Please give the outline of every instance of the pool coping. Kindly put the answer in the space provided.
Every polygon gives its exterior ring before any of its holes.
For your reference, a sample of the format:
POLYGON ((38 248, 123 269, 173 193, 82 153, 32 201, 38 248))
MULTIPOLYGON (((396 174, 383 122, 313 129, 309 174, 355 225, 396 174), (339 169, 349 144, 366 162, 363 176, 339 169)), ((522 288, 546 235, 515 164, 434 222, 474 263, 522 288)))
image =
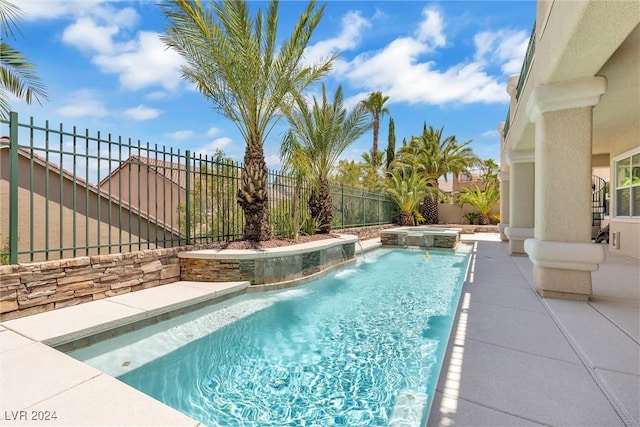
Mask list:
MULTIPOLYGON (((96 335, 105 337, 126 331, 128 327, 136 327, 142 322, 164 320, 162 316, 170 316, 248 292, 251 284, 247 281, 225 282, 203 282, 181 281, 160 286, 7 321, 0 323, 0 360, 3 379, 0 389, 0 425, 28 425, 35 420, 29 417, 55 412, 57 419, 37 420, 38 425, 95 425, 98 419, 100 425, 154 425, 203 426, 199 422, 100 371, 72 358, 58 349, 96 335), (33 368, 33 361, 39 361, 38 367, 33 368), (122 408, 132 408, 128 412, 122 408), (42 360, 50 362, 43 365, 42 360)), ((335 244, 355 241, 356 254, 382 246, 379 238, 361 241, 355 236, 344 235, 335 244)), ((335 268, 356 261, 351 260, 315 273, 312 278, 301 278, 290 282, 274 284, 283 287, 294 286, 328 273, 335 268)), ((316 246, 312 241, 300 250, 313 250, 316 246)), ((279 289, 273 286, 260 288, 254 291, 279 289)))
POLYGON ((179 258, 202 259, 229 259, 233 260, 246 259, 257 259, 297 255, 303 254, 321 249, 326 249, 342 245, 346 243, 358 243, 358 236, 347 234, 332 234, 331 238, 324 239, 288 246, 260 249, 204 249, 181 252, 178 255, 179 258))
POLYGON ((211 303, 245 292, 250 282, 176 282, 173 283, 35 315, 11 320, 0 323, 0 358, 3 379, 0 391, 0 401, 3 406, 0 416, 0 425, 30 425, 30 421, 38 420, 38 425, 95 425, 98 419, 100 425, 162 425, 201 426, 199 422, 100 371, 73 358, 53 347, 63 345, 97 334, 109 333, 148 319, 161 319, 163 315, 178 312, 183 309, 211 303), (42 420, 30 417, 55 413, 56 419, 42 420), (135 406, 135 411, 122 411, 135 406), (92 408, 89 412, 78 408, 92 408))

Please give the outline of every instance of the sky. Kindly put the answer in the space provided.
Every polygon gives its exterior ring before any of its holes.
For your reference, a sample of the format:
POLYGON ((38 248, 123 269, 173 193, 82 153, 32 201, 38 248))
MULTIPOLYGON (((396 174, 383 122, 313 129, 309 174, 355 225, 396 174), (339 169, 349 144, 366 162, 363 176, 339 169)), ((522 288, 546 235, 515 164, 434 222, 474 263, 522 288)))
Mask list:
MULTIPOLYGON (((353 106, 374 90, 390 97, 386 104, 391 113, 381 119, 379 149, 386 149, 389 117, 394 118, 397 146, 422 132, 423 123, 439 128, 444 126, 444 135, 455 135, 459 141, 471 140, 471 148, 483 159, 492 158, 499 162, 500 138, 496 127, 506 116, 509 98, 505 88, 509 76, 519 73, 535 17, 535 1, 445 1, 439 2, 405 1, 325 1, 326 9, 305 53, 308 61, 334 54, 340 55, 324 80, 330 95, 342 84, 347 106, 353 106)), ((243 138, 232 121, 216 112, 212 103, 181 78, 182 57, 166 48, 160 38, 168 24, 157 1, 47 0, 11 0, 24 11, 15 39, 7 41, 37 66, 36 71, 47 87, 48 100, 30 105, 12 97, 11 104, 23 123, 32 115, 37 125, 62 123, 67 130, 74 126, 93 135, 98 132, 204 154, 212 154, 217 147, 236 161, 242 161, 245 146, 243 138)), ((280 169, 279 142, 289 126, 282 118, 263 144, 268 168, 280 169)), ((280 1, 279 34, 288 37, 307 1, 280 1)), ((360 161, 363 153, 371 149, 373 135, 370 131, 346 149, 341 158, 360 161)), ((250 2, 252 10, 265 9, 266 2, 250 2)), ((2 124, 0 133, 8 135, 8 126, 2 124)))

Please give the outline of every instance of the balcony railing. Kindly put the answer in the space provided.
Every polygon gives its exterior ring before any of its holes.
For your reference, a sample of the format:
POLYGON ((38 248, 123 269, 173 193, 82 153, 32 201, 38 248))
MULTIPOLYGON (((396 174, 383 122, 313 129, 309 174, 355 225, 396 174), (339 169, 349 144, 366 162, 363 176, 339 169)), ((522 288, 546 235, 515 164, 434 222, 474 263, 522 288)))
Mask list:
POLYGON ((510 107, 507 112, 507 113, 503 129, 503 138, 506 139, 509 130, 510 124, 510 107))
POLYGON ((524 61, 521 70, 516 88, 516 100, 518 100, 523 89, 528 76, 529 71, 534 57, 535 51, 535 30, 536 26, 534 21, 533 28, 530 37, 524 61))

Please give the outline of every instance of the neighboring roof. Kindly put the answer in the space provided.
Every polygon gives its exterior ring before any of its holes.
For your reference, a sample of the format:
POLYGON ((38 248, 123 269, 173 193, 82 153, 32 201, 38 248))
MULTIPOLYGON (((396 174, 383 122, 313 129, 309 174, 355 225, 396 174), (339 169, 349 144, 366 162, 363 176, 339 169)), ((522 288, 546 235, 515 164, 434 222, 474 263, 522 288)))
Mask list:
MULTIPOLYGON (((469 171, 470 175, 471 176, 467 176, 461 173, 458 177, 458 184, 464 187, 472 186, 473 184, 480 185, 485 181, 482 177, 483 171, 479 169, 474 169, 469 171)), ((450 175, 447 180, 440 178, 438 182, 439 188, 442 191, 446 193, 451 193, 453 190, 453 180, 450 175)))
POLYGON ((172 182, 182 188, 186 188, 186 175, 185 170, 186 168, 184 164, 165 161, 163 160, 145 157, 143 156, 133 155, 123 162, 98 184, 101 186, 127 165, 144 165, 154 172, 172 182))
MULTIPOLYGON (((120 205, 124 208, 136 213, 142 217, 147 218, 158 225, 176 234, 180 231, 170 224, 166 224, 149 213, 122 200, 117 197, 106 192, 94 184, 93 184, 65 169, 37 154, 32 150, 24 148, 18 148, 18 154, 28 159, 33 159, 33 162, 47 169, 51 172, 58 174, 80 186, 84 187, 93 192, 98 196, 120 205)), ((9 150, 9 145, 0 145, 0 150, 9 150)))
MULTIPOLYGON (((31 158, 38 164, 57 174, 59 174, 70 180, 75 180, 76 183, 97 192, 100 191, 96 185, 89 183, 84 179, 80 177, 52 162, 47 160, 46 158, 38 154, 33 150, 22 148, 18 148, 18 153, 26 158, 31 158)), ((0 146, 0 149, 9 149, 9 146, 0 146)))

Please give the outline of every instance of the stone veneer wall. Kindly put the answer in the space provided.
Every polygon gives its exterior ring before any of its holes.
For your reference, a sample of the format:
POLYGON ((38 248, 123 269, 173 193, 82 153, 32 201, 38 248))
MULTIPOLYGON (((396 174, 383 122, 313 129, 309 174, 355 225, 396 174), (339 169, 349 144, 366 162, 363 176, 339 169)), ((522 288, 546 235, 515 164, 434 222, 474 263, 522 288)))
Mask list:
POLYGON ((185 280, 210 282, 225 281, 248 281, 253 285, 269 284, 293 280, 308 276, 355 257, 355 243, 351 242, 335 247, 311 251, 299 254, 279 255, 267 258, 243 259, 230 260, 226 259, 188 258, 180 258, 181 279, 185 280))
MULTIPOLYGON (((175 282, 180 280, 180 264, 178 253, 186 250, 206 248, 206 244, 193 246, 162 249, 152 249, 127 253, 89 256, 50 261, 0 266, 0 321, 8 320, 126 293, 175 282)), ((250 280, 255 274, 255 260, 219 260, 215 266, 220 281, 250 280)), ((387 225, 345 229, 344 233, 360 235, 362 239, 378 236, 379 230, 395 226, 391 224, 387 225)), ((304 261, 303 274, 319 271, 310 260, 304 261)), ((191 260, 194 269, 208 267, 206 263, 214 260, 191 260)), ((345 252, 352 259, 355 248, 353 244, 345 252)))
POLYGON ((435 234, 428 236, 416 236, 406 235, 409 233, 381 233, 381 242, 383 246, 415 246, 427 248, 431 248, 450 249, 455 248, 459 240, 459 234, 435 234))
POLYGON ((154 249, 125 253, 91 256, 16 265, 0 266, 0 320, 7 320, 47 311, 170 283, 180 280, 180 270, 178 253, 187 249, 185 246, 165 249, 154 249))

